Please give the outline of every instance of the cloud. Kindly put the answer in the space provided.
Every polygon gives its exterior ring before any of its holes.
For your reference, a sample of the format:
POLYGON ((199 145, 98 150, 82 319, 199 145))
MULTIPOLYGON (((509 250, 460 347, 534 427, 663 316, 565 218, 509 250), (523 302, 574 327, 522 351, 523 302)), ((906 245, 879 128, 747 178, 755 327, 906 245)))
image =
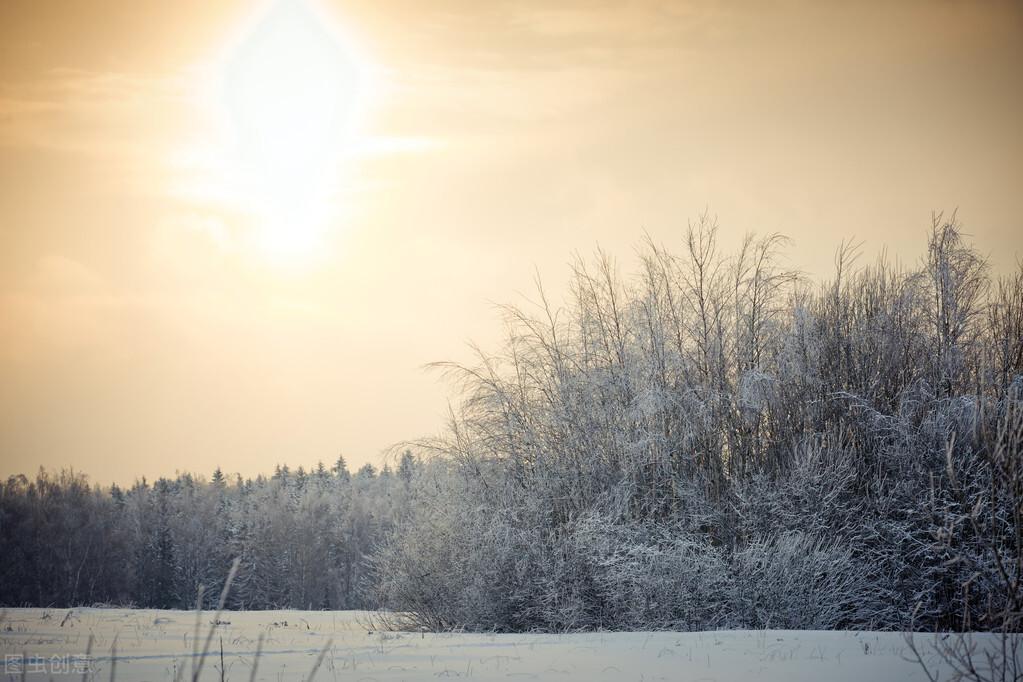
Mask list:
POLYGON ((93 159, 144 162, 156 151, 166 147, 179 125, 176 121, 187 120, 187 84, 180 75, 166 76, 140 75, 115 72, 96 72, 73 69, 55 69, 28 83, 0 83, 0 147, 33 148, 89 156, 93 159))
POLYGON ((79 262, 59 254, 49 254, 44 256, 37 261, 33 275, 29 278, 29 288, 34 291, 39 291, 64 295, 72 294, 77 295, 90 294, 104 289, 103 279, 95 272, 79 262))
POLYGON ((237 237, 232 231, 229 224, 219 215, 194 211, 189 211, 168 216, 161 221, 159 232, 181 233, 198 235, 212 243, 221 250, 230 251, 237 249, 237 237))
POLYGON ((80 262, 59 254, 47 254, 37 260, 31 273, 17 289, 0 294, 0 337, 5 340, 0 349, 6 355, 17 357, 28 357, 52 348, 68 351, 100 343, 104 337, 104 315, 110 310, 120 305, 120 299, 114 295, 100 275, 80 262))

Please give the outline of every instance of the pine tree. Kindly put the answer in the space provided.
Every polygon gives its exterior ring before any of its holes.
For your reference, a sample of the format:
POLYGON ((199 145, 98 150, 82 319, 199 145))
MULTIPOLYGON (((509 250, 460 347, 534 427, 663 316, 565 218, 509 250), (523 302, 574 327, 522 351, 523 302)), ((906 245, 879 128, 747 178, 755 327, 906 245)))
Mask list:
POLYGON ((406 487, 410 485, 415 471, 415 459, 411 451, 407 449, 403 453, 400 460, 398 468, 398 476, 404 483, 406 487))
POLYGON ((339 454, 338 458, 331 470, 338 479, 345 482, 349 481, 351 477, 350 473, 343 455, 339 454))

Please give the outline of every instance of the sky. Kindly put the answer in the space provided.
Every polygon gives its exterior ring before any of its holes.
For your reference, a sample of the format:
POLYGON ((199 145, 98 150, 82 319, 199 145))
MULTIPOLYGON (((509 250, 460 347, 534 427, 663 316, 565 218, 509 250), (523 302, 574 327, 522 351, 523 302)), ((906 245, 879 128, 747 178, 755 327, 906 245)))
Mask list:
POLYGON ((248 476, 345 456, 352 466, 374 463, 396 442, 437 434, 443 428, 453 388, 423 366, 433 361, 470 359, 469 341, 494 348, 503 330, 496 304, 527 301, 538 272, 555 300, 562 296, 572 254, 607 249, 627 273, 644 234, 669 246, 679 244, 688 221, 707 211, 718 219, 725 248, 749 231, 791 236, 790 262, 812 276, 827 276, 836 246, 850 237, 912 265, 921 254, 932 211, 955 210, 996 273, 1013 269, 1023 250, 1023 4, 1006 2, 576 2, 477 0, 236 1, 232 0, 0 0, 0 476, 73 466, 101 483, 221 468, 248 476))

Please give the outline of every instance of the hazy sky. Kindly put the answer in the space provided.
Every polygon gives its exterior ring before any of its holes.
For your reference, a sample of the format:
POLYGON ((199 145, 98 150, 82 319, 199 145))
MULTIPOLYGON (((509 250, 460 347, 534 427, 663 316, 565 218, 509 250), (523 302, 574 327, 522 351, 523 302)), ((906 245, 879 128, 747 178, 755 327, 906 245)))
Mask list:
POLYGON ((1023 250, 1023 4, 976 2, 507 2, 468 0, 247 3, 205 0, 0 0, 0 475, 73 465, 102 482, 220 467, 247 475, 269 471, 277 461, 309 466, 343 452, 353 466, 373 460, 394 441, 437 433, 444 419, 448 389, 422 364, 466 357, 467 340, 493 346, 502 327, 492 303, 521 300, 538 268, 557 296, 572 253, 602 245, 628 267, 644 231, 672 245, 690 219, 709 207, 730 243, 747 231, 783 231, 795 240, 789 257, 803 271, 825 274, 838 241, 850 236, 909 260, 918 258, 932 210, 955 208, 997 271, 1008 271, 1023 250))

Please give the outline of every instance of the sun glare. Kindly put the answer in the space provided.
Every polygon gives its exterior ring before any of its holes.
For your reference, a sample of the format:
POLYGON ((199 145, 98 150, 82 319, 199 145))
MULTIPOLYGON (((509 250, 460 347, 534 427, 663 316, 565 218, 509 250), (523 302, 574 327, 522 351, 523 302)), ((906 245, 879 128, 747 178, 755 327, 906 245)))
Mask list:
POLYGON ((256 222, 254 243, 269 261, 288 265, 305 262, 317 253, 331 217, 332 190, 342 153, 353 134, 354 121, 364 77, 358 63, 325 16, 298 0, 280 0, 263 13, 232 51, 223 70, 223 92, 233 131, 238 184, 245 188, 245 210, 253 213, 256 222))

